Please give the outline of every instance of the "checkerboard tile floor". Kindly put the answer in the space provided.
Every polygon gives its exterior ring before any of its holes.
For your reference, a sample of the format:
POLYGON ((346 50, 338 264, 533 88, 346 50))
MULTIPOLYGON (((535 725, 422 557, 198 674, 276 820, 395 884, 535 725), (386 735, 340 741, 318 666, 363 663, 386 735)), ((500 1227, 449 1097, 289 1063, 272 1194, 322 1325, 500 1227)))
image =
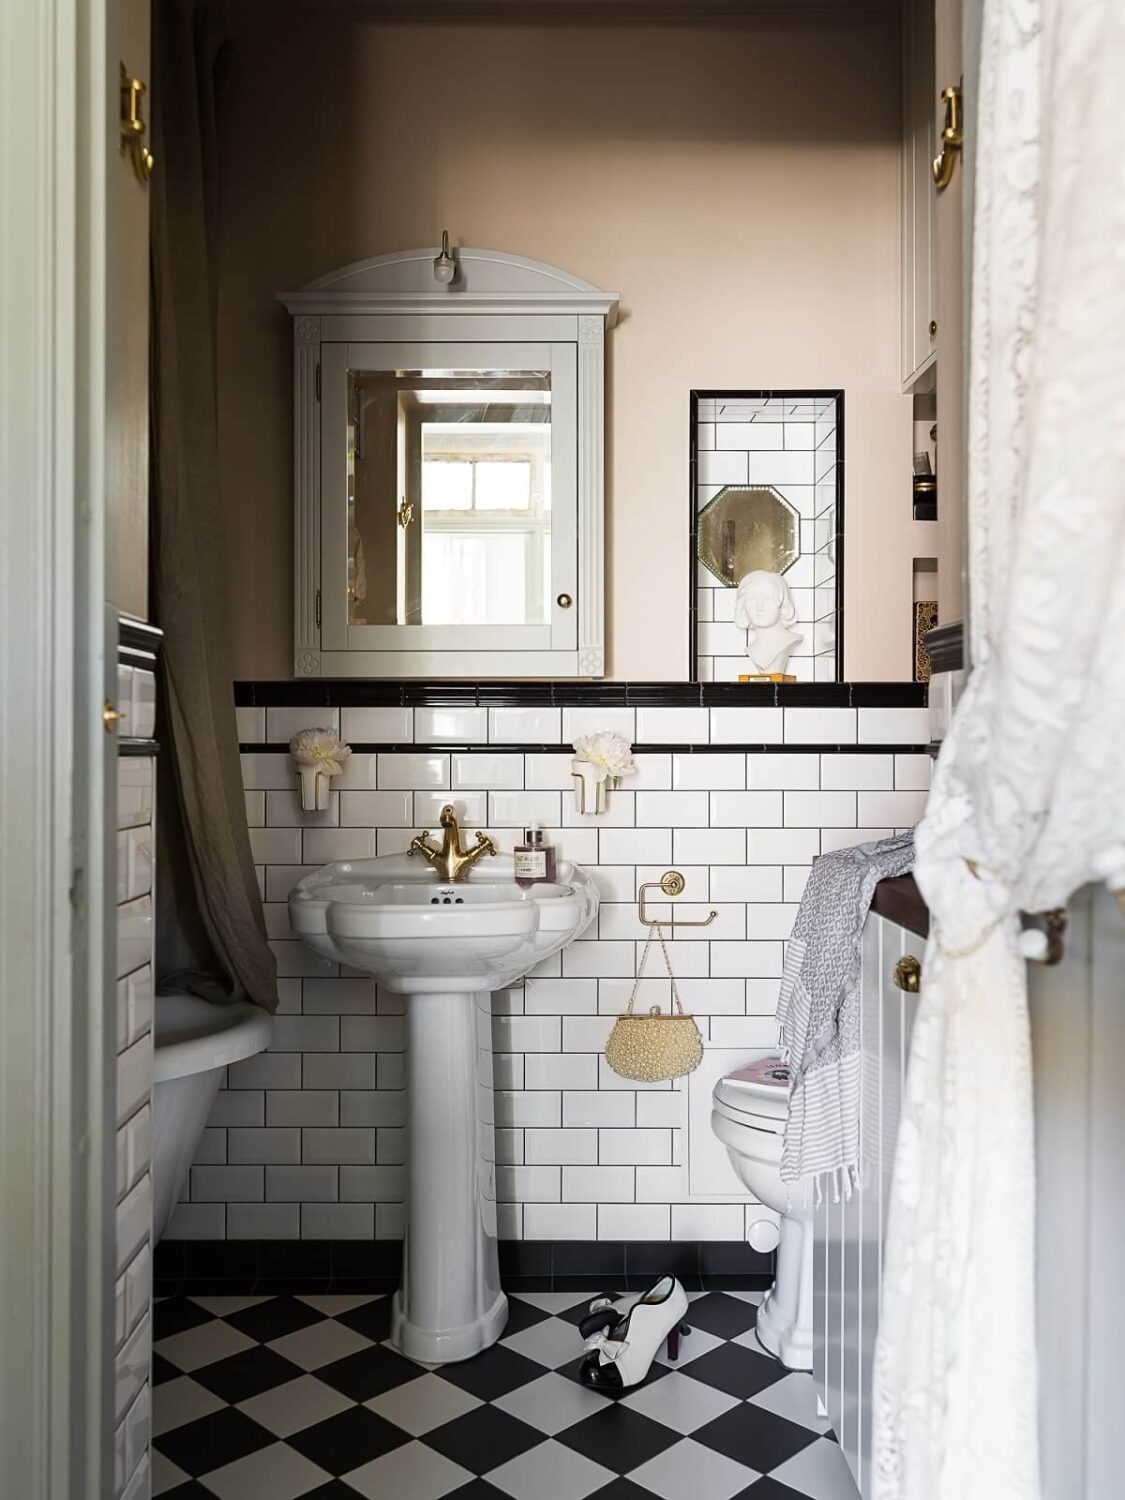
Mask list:
POLYGON ((576 1325, 592 1292, 525 1292, 510 1296, 510 1321, 500 1343, 472 1360, 431 1369, 413 1362, 388 1345, 390 1298, 358 1295, 248 1296, 179 1296, 158 1301, 154 1314, 154 1494, 182 1500, 215 1495, 224 1500, 355 1500, 356 1495, 387 1500, 653 1500, 798 1500, 858 1500, 842 1454, 817 1412, 811 1377, 790 1373, 763 1352, 753 1333, 760 1292, 694 1293, 688 1319, 692 1329, 674 1366, 662 1353, 644 1384, 616 1398, 585 1390, 577 1380, 581 1346, 576 1325))

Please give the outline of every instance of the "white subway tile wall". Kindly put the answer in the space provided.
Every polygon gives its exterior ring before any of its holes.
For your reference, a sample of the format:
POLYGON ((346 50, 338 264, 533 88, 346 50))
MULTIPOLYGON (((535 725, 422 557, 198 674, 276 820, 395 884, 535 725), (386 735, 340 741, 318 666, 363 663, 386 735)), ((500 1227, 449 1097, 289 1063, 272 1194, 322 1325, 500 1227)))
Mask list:
MULTIPOLYGON (((115 1494, 148 1492, 151 1242, 152 1018, 153 1014, 152 949, 153 810, 156 761, 148 754, 118 759, 118 894, 116 1058, 116 1224, 117 1278, 115 1290, 115 1494)), ((123 706, 143 706, 144 720, 135 719, 129 734, 151 735, 155 687, 153 674, 141 668, 121 668, 123 706)), ((218 1148, 216 1138, 226 1130, 207 1133, 201 1149, 205 1159, 218 1148)))
MULTIPOLYGON (((645 934, 636 917, 636 887, 675 864, 688 880, 676 914, 697 919, 716 908, 714 925, 677 934, 670 948, 681 994, 708 1044, 749 1051, 771 1045, 784 946, 812 859, 823 851, 911 825, 924 810, 929 773, 912 709, 880 709, 878 752, 799 749, 820 728, 830 743, 854 745, 858 711, 731 708, 700 710, 618 710, 657 744, 678 745, 675 733, 707 731, 697 744, 777 742, 787 726, 795 748, 750 754, 730 749, 637 754, 638 774, 611 798, 607 815, 560 827, 573 807, 568 756, 503 749, 504 740, 558 743, 559 709, 490 709, 491 751, 370 755, 361 790, 340 791, 340 827, 278 800, 281 863, 258 871, 285 990, 272 1049, 230 1068, 169 1237, 398 1238, 402 1231, 405 1094, 403 999, 310 953, 288 933, 285 899, 304 870, 327 860, 402 849, 448 799, 510 850, 527 819, 539 818, 562 854, 589 866, 603 897, 597 923, 567 950, 493 998, 498 1197, 504 1236, 534 1238, 741 1238, 748 1206, 733 1184, 729 1200, 692 1196, 686 1163, 686 1082, 638 1085, 611 1072, 602 1053, 613 1018, 627 1005, 645 934)), ((283 754, 244 754, 246 786, 278 797, 292 782, 283 754)), ((668 1006, 671 991, 650 958, 639 1002, 668 1006)), ((569 728, 606 727, 605 712, 567 710, 569 728)))
MULTIPOLYGON (((699 403, 696 432, 697 443, 696 506, 700 512, 728 485, 767 486, 783 497, 794 512, 799 554, 785 574, 798 615, 793 627, 800 635, 786 670, 799 681, 836 681, 837 599, 836 595, 837 489, 837 405, 832 395, 813 398, 702 398, 699 403)), ((697 665, 700 681, 735 681, 750 670, 746 655, 746 631, 734 625, 735 590, 701 562, 696 562, 697 665)))

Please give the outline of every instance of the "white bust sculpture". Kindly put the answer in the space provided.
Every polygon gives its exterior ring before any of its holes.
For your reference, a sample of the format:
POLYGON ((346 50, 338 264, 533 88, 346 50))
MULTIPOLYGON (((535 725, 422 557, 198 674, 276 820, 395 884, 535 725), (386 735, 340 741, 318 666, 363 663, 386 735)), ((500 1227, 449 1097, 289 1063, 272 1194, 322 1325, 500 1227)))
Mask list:
POLYGON ((747 631, 747 655, 752 672, 762 675, 784 674, 793 648, 805 638, 789 628, 796 619, 797 611, 788 586, 780 574, 765 570, 755 570, 745 575, 738 584, 733 623, 747 631))

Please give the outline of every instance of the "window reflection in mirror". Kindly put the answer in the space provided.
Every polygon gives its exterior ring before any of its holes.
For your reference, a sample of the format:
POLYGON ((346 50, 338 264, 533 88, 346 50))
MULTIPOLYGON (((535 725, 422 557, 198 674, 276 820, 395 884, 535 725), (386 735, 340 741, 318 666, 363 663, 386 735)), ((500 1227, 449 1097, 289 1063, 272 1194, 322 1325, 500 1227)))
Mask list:
POLYGON ((541 624, 549 621, 551 534, 551 385, 549 372, 435 370, 348 371, 348 572, 349 622, 355 625, 448 625, 541 624))

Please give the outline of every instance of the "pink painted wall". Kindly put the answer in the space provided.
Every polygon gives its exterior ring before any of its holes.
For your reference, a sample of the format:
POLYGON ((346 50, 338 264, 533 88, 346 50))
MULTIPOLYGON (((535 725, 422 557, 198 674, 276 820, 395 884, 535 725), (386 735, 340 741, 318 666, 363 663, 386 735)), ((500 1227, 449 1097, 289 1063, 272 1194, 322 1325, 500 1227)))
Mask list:
POLYGON ((447 225, 455 242, 504 249, 563 267, 622 295, 622 321, 609 338, 607 430, 609 676, 686 678, 688 390, 692 387, 844 387, 846 391, 846 674, 852 678, 909 678, 912 557, 933 551, 910 517, 911 402, 898 391, 898 200, 899 64, 897 22, 887 15, 732 27, 380 25, 319 19, 278 6, 234 8, 236 36, 221 132, 220 418, 227 538, 223 565, 237 676, 291 676, 291 340, 289 320, 274 296, 353 260, 433 241, 447 225))

